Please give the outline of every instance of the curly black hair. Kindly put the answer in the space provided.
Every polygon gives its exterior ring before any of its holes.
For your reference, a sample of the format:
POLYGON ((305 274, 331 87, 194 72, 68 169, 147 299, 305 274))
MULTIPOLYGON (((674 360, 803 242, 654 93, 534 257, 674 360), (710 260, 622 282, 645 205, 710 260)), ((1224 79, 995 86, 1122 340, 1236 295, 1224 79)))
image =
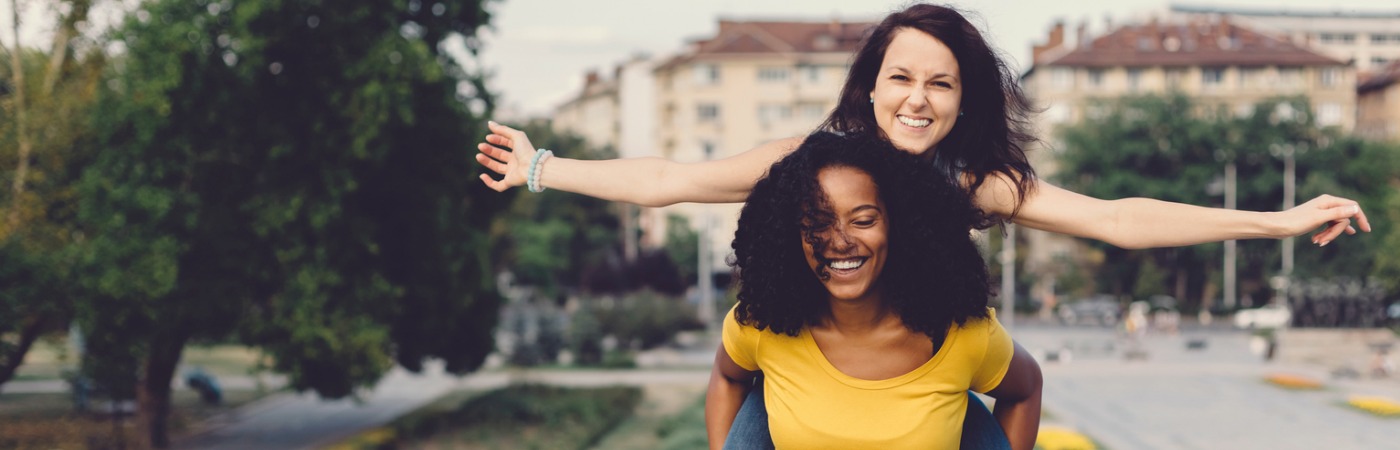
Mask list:
POLYGON ((818 132, 806 138, 798 149, 772 166, 765 177, 756 183, 742 210, 733 244, 732 266, 736 267, 740 283, 736 316, 741 323, 796 337, 803 327, 819 325, 829 312, 827 290, 807 263, 802 246, 804 238, 818 251, 826 245, 817 234, 831 223, 833 214, 818 181, 818 172, 827 167, 848 167, 867 172, 876 183, 879 197, 885 203, 889 232, 888 259, 878 280, 884 298, 909 329, 940 341, 953 323, 963 324, 970 318, 986 317, 990 285, 985 263, 969 232, 979 216, 965 193, 954 181, 915 155, 896 149, 887 141, 866 133, 846 135, 818 132))

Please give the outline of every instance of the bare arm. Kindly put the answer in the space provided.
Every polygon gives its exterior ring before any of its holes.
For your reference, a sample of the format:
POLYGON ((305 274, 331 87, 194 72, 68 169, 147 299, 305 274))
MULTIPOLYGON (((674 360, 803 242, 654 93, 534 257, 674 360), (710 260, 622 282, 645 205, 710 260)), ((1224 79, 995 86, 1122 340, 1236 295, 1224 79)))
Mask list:
POLYGON ((1017 343, 1008 369, 1000 384, 987 394, 996 399, 993 414, 1005 432, 1013 450, 1031 450, 1036 443, 1041 412, 1042 384, 1042 375, 1038 364, 1028 352, 1017 343))
POLYGON ((705 420, 709 447, 713 450, 718 450, 722 448, 736 416, 750 389, 750 383, 757 372, 747 370, 736 364, 721 345, 717 351, 706 395, 705 410, 705 420))
MULTIPOLYGON (((734 156, 718 160, 692 163, 679 163, 661 158, 640 158, 590 161, 553 157, 540 164, 540 182, 544 187, 582 194, 602 199, 655 207, 684 202, 711 203, 735 203, 744 201, 755 183, 773 163, 789 153, 801 143, 802 138, 788 138, 770 142, 734 156)), ((488 125, 492 133, 478 147, 477 161, 504 178, 498 181, 483 173, 480 178, 492 189, 500 191, 525 184, 529 164, 536 151, 523 132, 492 122, 488 125), (499 147, 513 149, 506 152, 499 147)))
MULTIPOLYGON (((1286 211, 1276 212, 1255 212, 1203 207, 1143 198, 1102 200, 1075 193, 1038 180, 1036 188, 1028 194, 1013 222, 1035 229, 1100 240, 1119 247, 1132 249, 1181 246, 1235 239, 1292 237, 1325 227, 1311 237, 1314 244, 1325 245, 1343 233, 1355 234, 1350 222, 1353 218, 1364 232, 1372 229, 1356 201, 1324 195, 1286 211)), ((1010 215, 1017 194, 1004 174, 989 175, 975 194, 975 202, 984 210, 1004 217, 1010 215)))

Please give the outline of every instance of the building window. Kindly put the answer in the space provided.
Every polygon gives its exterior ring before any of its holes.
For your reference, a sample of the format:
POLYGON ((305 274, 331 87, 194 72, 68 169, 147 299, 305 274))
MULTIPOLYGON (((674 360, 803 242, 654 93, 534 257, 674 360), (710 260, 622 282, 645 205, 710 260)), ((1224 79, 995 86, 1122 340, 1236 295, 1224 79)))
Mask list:
POLYGON ((823 70, 822 66, 806 66, 801 69, 805 81, 812 83, 820 83, 823 79, 823 70))
POLYGON ((818 119, 824 117, 827 113, 827 109, 823 104, 808 103, 810 104, 805 104, 800 107, 801 113, 804 118, 813 119, 818 119))
POLYGON ((1334 67, 1329 67, 1321 69, 1320 80, 1320 84, 1324 87, 1335 87, 1341 84, 1341 69, 1334 67))
POLYGON ((1326 126, 1333 125, 1340 125, 1342 122, 1342 105, 1335 103, 1323 103, 1318 106, 1317 117, 1318 124, 1326 126))
POLYGON ((760 67, 758 71, 758 80, 761 82, 782 82, 787 80, 789 76, 789 69, 785 67, 760 67))
POLYGON ((1321 44, 1353 44, 1355 41, 1356 35, 1352 33, 1319 33, 1319 40, 1321 44))
POLYGON ((710 160, 714 158, 716 151, 716 145, 714 142, 707 140, 702 140, 700 143, 701 153, 704 160, 710 160))
POLYGON ((1052 88, 1061 89, 1072 89, 1074 86, 1074 71, 1072 68, 1064 67, 1053 67, 1050 72, 1052 88))
POLYGON ((1130 68, 1126 70, 1127 82, 1127 87, 1130 92, 1139 92, 1142 88, 1141 82, 1142 74, 1142 68, 1130 68))
POLYGON ((715 121, 719 119, 719 105, 712 103, 699 103, 697 106, 697 119, 702 122, 715 121))
POLYGON ((696 83, 704 85, 715 84, 720 81, 720 71, 718 65, 712 64, 699 64, 694 67, 694 76, 696 83))
POLYGON ((1093 88, 1101 87, 1103 83, 1104 69, 1091 69, 1086 72, 1087 80, 1087 86, 1093 88))
POLYGON ((1376 68, 1380 68, 1390 63, 1391 60, 1385 57, 1380 56, 1376 56, 1371 58, 1371 64, 1376 68))
POLYGON ((1240 68, 1239 71, 1240 86, 1246 88, 1254 88, 1263 87, 1266 83, 1264 70, 1261 68, 1252 68, 1240 68))
POLYGON ((791 119, 792 114, 792 109, 789 105, 779 104, 760 104, 758 108, 758 117, 761 122, 768 122, 791 119))
POLYGON ((1204 67, 1201 69, 1202 77, 1202 87, 1206 89, 1218 89, 1224 85, 1224 75, 1225 69, 1221 67, 1204 67))
POLYGON ((1186 70, 1181 68, 1171 68, 1165 70, 1165 78, 1168 89, 1180 89, 1185 80, 1186 80, 1187 74, 1186 70))

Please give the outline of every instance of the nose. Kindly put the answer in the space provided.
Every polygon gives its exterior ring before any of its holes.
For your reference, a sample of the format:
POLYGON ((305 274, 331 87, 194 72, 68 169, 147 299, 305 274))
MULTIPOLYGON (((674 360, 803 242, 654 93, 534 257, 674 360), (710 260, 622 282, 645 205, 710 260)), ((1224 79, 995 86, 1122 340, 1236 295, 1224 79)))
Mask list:
POLYGON ((927 90, 923 87, 915 87, 910 90, 905 102, 912 110, 918 111, 929 104, 927 97, 927 90))
POLYGON ((835 230, 829 242, 830 250, 835 253, 846 253, 854 249, 855 245, 854 241, 844 228, 840 228, 835 230))

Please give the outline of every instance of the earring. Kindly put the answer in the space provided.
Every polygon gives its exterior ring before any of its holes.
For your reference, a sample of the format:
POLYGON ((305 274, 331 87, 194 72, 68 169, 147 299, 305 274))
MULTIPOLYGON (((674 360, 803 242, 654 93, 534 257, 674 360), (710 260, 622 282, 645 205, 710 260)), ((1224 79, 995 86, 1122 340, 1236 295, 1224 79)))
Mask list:
POLYGON ((873 104, 874 102, 874 100, 872 96, 870 99, 870 103, 873 104))
POLYGON ((960 117, 964 115, 964 111, 960 111, 958 115, 960 117))

